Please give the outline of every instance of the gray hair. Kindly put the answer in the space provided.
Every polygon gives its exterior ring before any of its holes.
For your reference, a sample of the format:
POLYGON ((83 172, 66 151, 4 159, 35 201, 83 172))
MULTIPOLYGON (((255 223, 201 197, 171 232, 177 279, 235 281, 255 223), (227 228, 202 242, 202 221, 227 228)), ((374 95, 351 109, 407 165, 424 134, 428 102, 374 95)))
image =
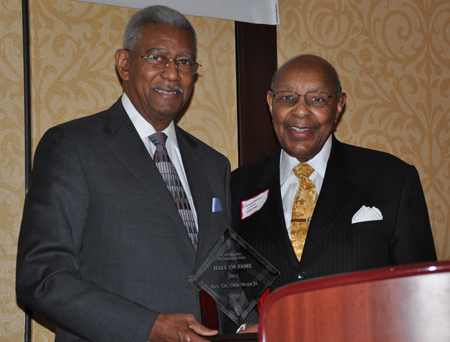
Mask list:
MULTIPOLYGON (((322 61, 329 69, 329 71, 332 75, 333 79, 333 83, 335 84, 336 88, 336 98, 339 99, 341 95, 342 91, 342 85, 338 74, 336 70, 329 62, 324 59, 317 56, 310 55, 310 57, 315 58, 322 61)), ((291 62, 299 57, 306 56, 306 57, 309 55, 299 55, 301 56, 296 56, 290 59, 286 62, 277 70, 272 78, 270 89, 273 92, 274 83, 279 76, 283 71, 284 68, 291 62)))
POLYGON ((196 44, 196 34, 193 27, 186 17, 177 11, 165 6, 157 5, 153 6, 149 6, 138 11, 131 17, 125 29, 123 36, 123 49, 133 51, 141 38, 141 33, 144 27, 149 24, 166 24, 173 27, 187 29, 192 35, 196 44))

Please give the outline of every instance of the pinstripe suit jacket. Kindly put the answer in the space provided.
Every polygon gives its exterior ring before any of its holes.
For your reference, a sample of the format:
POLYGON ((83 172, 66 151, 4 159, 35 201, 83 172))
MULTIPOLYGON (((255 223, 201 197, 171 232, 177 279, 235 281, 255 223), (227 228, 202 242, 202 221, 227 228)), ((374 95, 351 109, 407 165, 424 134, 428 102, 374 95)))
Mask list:
POLYGON ((171 195, 149 154, 119 100, 109 110, 52 128, 43 137, 36 151, 31 184, 25 203, 17 259, 17 295, 30 307, 57 324, 56 341, 104 341, 145 342, 159 313, 193 313, 200 322, 199 293, 186 279, 197 263, 229 225, 231 218, 229 211, 230 198, 229 189, 230 165, 225 157, 176 126, 178 142, 198 217, 199 231, 198 253, 194 250, 171 195), (212 213, 212 198, 220 199, 223 211, 212 213))
POLYGON ((341 143, 333 136, 332 148, 323 183, 308 232, 303 254, 300 263, 296 258, 288 236, 284 219, 280 190, 279 162, 281 150, 260 160, 241 167, 233 172, 231 181, 233 226, 235 231, 259 252, 276 268, 280 271, 280 275, 273 285, 272 290, 289 283, 299 280, 388 266, 436 260, 436 254, 426 205, 417 170, 394 156, 382 152, 365 149, 341 143), (268 199, 259 211, 247 218, 241 220, 241 201, 252 198, 269 188, 268 199), (380 208, 384 220, 351 224, 352 217, 363 205, 380 208))

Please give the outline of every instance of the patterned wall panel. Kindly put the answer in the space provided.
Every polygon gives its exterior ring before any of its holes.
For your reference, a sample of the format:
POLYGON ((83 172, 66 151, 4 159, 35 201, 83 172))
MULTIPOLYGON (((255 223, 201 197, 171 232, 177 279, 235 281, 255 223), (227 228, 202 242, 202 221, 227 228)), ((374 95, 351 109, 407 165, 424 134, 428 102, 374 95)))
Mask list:
POLYGON ((52 126, 72 119, 94 113, 106 108, 116 100, 120 94, 120 85, 114 69, 114 54, 121 42, 121 33, 126 23, 127 19, 134 11, 116 7, 97 6, 69 1, 47 0, 31 0, 30 6, 31 45, 32 51, 32 79, 33 137, 34 147, 47 129, 52 126))
POLYGON ((186 113, 179 122, 180 126, 184 128, 225 155, 230 159, 232 170, 238 166, 237 137, 237 128, 236 75, 234 22, 226 20, 221 20, 199 17, 188 16, 196 30, 198 43, 198 62, 203 65, 198 72, 199 76, 195 86, 193 98, 186 113))
POLYGON ((24 197, 24 166, 23 119, 22 34, 21 5, 20 1, 14 0, 5 0, 0 2, 0 139, 0 341, 12 341, 19 340, 23 335, 23 312, 18 309, 15 297, 15 264, 17 239, 19 228, 22 204, 24 197))
POLYGON ((280 64, 301 53, 316 54, 328 60, 336 67, 348 96, 345 112, 336 132, 338 138, 348 143, 389 152, 416 166, 420 174, 427 202, 439 260, 450 260, 450 151, 450 1, 387 0, 377 1, 355 0, 311 0, 307 1, 279 0, 281 23, 278 28, 278 51, 280 64))

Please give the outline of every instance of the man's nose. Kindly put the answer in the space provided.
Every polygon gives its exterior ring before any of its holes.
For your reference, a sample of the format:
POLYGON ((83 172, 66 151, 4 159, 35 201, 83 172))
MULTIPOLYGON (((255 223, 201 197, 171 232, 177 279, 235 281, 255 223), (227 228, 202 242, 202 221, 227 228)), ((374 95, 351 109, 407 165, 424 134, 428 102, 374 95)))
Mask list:
POLYGON ((161 72, 161 77, 171 80, 176 80, 180 78, 180 76, 177 65, 176 60, 172 59, 168 59, 165 67, 161 72))
POLYGON ((293 106, 293 111, 297 116, 301 118, 305 116, 310 114, 310 107, 307 103, 306 101, 306 97, 304 95, 300 95, 299 98, 298 102, 293 106))

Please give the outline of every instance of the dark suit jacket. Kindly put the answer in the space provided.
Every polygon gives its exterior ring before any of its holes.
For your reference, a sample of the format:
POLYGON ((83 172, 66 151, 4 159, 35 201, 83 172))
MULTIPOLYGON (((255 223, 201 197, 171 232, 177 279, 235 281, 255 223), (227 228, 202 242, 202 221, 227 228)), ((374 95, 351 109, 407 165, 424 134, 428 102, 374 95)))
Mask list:
POLYGON ((272 290, 286 284, 299 280, 388 266, 436 260, 436 257, 426 204, 417 171, 414 167, 389 154, 348 145, 339 142, 333 137, 332 148, 321 190, 307 235, 304 251, 300 263, 296 258, 288 236, 284 219, 280 190, 279 162, 281 150, 260 160, 239 168, 232 173, 231 183, 233 228, 242 237, 276 268, 280 271, 280 275, 273 285, 272 290), (252 198, 269 188, 268 198, 262 209, 249 217, 241 220, 241 201, 252 198), (383 216, 383 220, 352 224, 352 218, 362 205, 379 208, 383 216))
POLYGON ((231 219, 229 211, 230 198, 229 189, 230 165, 225 157, 178 127, 176 129, 178 142, 198 217, 199 233, 198 253, 194 249, 173 200, 155 165, 119 100, 109 110, 54 127, 45 134, 36 151, 30 191, 26 197, 17 258, 17 295, 31 308, 57 324, 56 341, 76 341, 78 336, 84 340, 99 342, 104 341, 145 342, 159 313, 193 313, 200 322, 199 292, 186 279, 197 263, 229 225, 231 219), (219 198, 223 211, 212 213, 212 198, 219 198))

